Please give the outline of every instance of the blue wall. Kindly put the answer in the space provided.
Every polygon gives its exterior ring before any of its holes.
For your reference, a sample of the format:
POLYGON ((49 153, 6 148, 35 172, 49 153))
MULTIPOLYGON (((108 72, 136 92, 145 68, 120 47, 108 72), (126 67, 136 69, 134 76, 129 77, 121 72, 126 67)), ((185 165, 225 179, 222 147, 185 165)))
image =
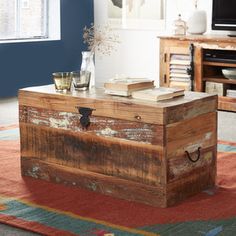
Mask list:
POLYGON ((0 97, 12 96, 16 95, 19 88, 37 85, 42 85, 52 83, 51 73, 57 71, 70 71, 79 69, 81 62, 81 51, 86 49, 86 45, 83 44, 82 34, 84 25, 89 26, 93 21, 93 0, 61 0, 61 40, 59 41, 38 42, 20 43, 0 44, 0 78, 1 82, 0 91, 0 97))

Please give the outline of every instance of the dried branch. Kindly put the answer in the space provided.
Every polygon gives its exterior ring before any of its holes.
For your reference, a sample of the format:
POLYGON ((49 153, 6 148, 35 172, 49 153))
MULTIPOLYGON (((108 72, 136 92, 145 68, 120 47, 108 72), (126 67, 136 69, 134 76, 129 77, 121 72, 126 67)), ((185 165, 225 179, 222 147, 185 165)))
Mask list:
POLYGON ((89 26, 89 29, 86 25, 83 30, 83 42, 88 45, 88 50, 90 51, 99 53, 105 55, 110 55, 113 50, 115 50, 115 45, 119 43, 120 43, 119 38, 119 36, 113 32, 109 25, 106 25, 102 27, 101 26, 97 26, 95 27, 92 23, 90 28, 89 26))

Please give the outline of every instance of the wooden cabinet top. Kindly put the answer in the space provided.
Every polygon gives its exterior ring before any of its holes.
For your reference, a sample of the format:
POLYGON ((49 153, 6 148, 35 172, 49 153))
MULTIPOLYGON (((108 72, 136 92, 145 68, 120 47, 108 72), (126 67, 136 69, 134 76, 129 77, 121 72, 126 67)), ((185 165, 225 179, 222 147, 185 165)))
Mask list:
POLYGON ((205 42, 211 42, 218 43, 216 42, 223 43, 236 44, 236 37, 230 37, 226 35, 186 35, 182 36, 168 35, 158 36, 159 38, 164 39, 175 40, 188 41, 205 42))
POLYGON ((21 89, 19 91, 19 106, 29 106, 38 108, 55 110, 67 112, 78 112, 76 106, 94 108, 93 115, 117 118, 156 124, 167 124, 190 118, 197 115, 215 111, 217 102, 217 96, 204 93, 194 92, 185 92, 185 96, 180 97, 163 101, 155 102, 108 95, 104 94, 104 89, 95 89, 83 92, 74 91, 67 93, 59 93, 55 91, 54 85, 48 85, 44 86, 32 87, 21 89))

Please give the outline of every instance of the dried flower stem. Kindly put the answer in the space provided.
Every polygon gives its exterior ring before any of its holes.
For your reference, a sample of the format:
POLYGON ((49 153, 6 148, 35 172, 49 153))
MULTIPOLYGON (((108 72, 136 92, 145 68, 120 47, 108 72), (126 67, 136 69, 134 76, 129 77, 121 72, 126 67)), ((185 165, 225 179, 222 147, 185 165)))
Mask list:
POLYGON ((105 25, 104 27, 99 26, 95 27, 93 23, 89 29, 86 25, 84 28, 83 32, 83 36, 84 44, 85 42, 88 46, 88 50, 92 52, 96 52, 100 53, 104 55, 110 55, 113 50, 115 49, 114 44, 120 43, 118 35, 114 34, 112 30, 109 25, 105 25))

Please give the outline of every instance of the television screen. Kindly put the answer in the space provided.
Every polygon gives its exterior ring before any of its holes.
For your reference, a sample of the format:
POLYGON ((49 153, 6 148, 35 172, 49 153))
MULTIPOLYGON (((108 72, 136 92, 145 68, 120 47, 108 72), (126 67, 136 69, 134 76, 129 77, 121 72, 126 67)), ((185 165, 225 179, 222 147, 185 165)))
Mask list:
POLYGON ((213 4, 212 21, 212 29, 221 30, 236 30, 236 0, 213 0, 213 4))

